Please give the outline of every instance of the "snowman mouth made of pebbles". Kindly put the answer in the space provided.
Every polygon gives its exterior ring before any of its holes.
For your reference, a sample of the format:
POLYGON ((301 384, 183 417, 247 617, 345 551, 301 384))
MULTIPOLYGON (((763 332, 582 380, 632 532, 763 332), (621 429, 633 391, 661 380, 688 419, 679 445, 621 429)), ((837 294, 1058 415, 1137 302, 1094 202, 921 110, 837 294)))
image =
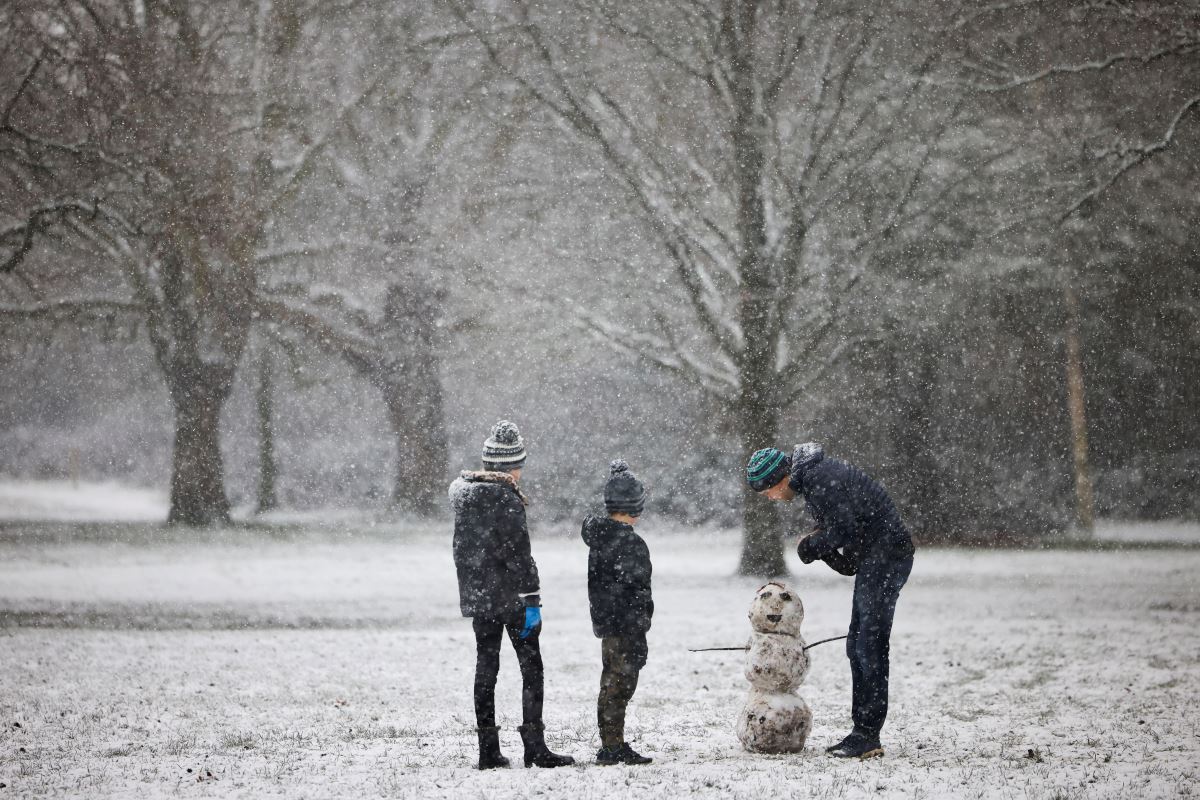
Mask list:
POLYGON ((751 685, 749 697, 738 718, 737 737, 747 751, 763 753, 790 753, 802 751, 812 727, 812 713, 804 699, 795 693, 808 674, 810 663, 800 631, 804 616, 803 604, 795 593, 784 583, 770 582, 759 589, 750 607, 749 618, 752 630, 746 657, 745 676, 751 685))

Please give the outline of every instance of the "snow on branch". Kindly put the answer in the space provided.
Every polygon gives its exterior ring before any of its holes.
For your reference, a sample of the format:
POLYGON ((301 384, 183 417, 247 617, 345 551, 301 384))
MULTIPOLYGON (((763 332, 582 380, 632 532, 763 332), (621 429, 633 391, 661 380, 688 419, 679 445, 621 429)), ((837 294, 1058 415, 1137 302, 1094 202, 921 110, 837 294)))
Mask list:
POLYGON ((9 130, 9 122, 12 112, 40 68, 45 54, 40 52, 29 69, 26 73, 17 89, 6 104, 3 111, 0 115, 0 131, 9 130))
POLYGON ((1169 148, 1174 142, 1178 127, 1182 120, 1191 113, 1200 113, 1200 93, 1188 99, 1172 118, 1163 135, 1158 141, 1145 145, 1122 148, 1102 156, 1116 156, 1120 161, 1119 165, 1103 180, 1082 195, 1063 212, 1057 220, 1060 225, 1064 223, 1072 216, 1083 211, 1090 206, 1122 177, 1155 155, 1169 148))
MULTIPOLYGON (((528 9, 521 3, 521 31, 525 37, 525 48, 544 69, 547 77, 539 84, 501 57, 501 48, 494 39, 495 31, 487 34, 472 21, 465 4, 450 0, 451 11, 476 37, 494 67, 573 128, 585 140, 594 144, 659 234, 703 331, 727 356, 738 333, 719 311, 716 292, 711 291, 711 278, 699 260, 704 259, 728 273, 730 239, 689 197, 687 193, 672 176, 673 172, 652 151, 653 144, 614 98, 593 82, 581 92, 570 85, 541 30, 528 19, 528 9)), ((701 174, 701 185, 712 186, 701 174)))
POLYGON ((313 311, 290 304, 282 299, 259 292, 254 295, 255 309, 262 319, 295 329, 323 350, 343 358, 356 369, 366 374, 372 374, 381 358, 381 353, 376 343, 326 319, 313 311))
POLYGON ((944 30, 960 30, 985 17, 1000 14, 1014 10, 1027 8, 1031 6, 1046 5, 1046 0, 1011 0, 1011 2, 1002 2, 989 4, 955 16, 950 24, 946 26, 944 30))
POLYGON ((582 309, 578 309, 574 324, 611 348, 682 378, 716 398, 725 399, 730 388, 736 390, 738 383, 736 377, 707 365, 681 347, 670 335, 670 325, 660 318, 659 323, 664 335, 659 336, 626 328, 582 309))
POLYGON ((67 202, 42 207, 33 210, 25 222, 0 231, 0 246, 12 248, 12 252, 0 264, 0 274, 11 272, 21 263, 31 250, 38 235, 46 231, 56 222, 62 222, 67 218, 74 215, 87 216, 94 219, 99 213, 98 205, 94 204, 90 207, 76 202, 67 202))
POLYGON ((140 304, 121 299, 99 297, 97 298, 71 298, 37 303, 17 304, 0 303, 0 317, 32 319, 39 318, 71 318, 112 314, 116 313, 142 315, 146 309, 140 304))
POLYGON ((1135 64, 1144 66, 1169 57, 1200 52, 1200 39, 1188 37, 1172 45, 1142 53, 1134 52, 1124 52, 1089 61, 1055 64, 1031 73, 1018 74, 1000 66, 986 66, 978 60, 965 60, 965 65, 970 69, 992 79, 992 83, 971 81, 965 83, 969 88, 988 93, 1008 92, 1059 76, 1099 72, 1124 64, 1135 64))
POLYGON ((643 43, 656 55, 674 66, 685 74, 705 84, 715 91, 719 91, 711 74, 707 74, 701 69, 672 52, 654 37, 636 26, 631 26, 624 23, 611 11, 600 6, 599 11, 613 29, 629 39, 643 43))

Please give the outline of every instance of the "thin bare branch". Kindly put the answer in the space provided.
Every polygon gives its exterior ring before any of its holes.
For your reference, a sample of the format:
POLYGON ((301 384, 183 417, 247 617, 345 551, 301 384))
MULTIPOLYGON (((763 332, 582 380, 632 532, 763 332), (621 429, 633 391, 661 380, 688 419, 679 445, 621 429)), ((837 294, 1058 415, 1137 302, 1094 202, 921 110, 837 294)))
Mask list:
POLYGON ((25 75, 13 95, 6 104, 2 113, 0 113, 0 132, 8 129, 12 112, 31 82, 42 64, 43 56, 40 52, 25 75))
POLYGON ((146 310, 144 306, 122 299, 100 297, 96 298, 67 298, 51 301, 28 304, 0 304, 0 317, 29 319, 50 318, 74 318, 90 316, 110 315, 116 313, 142 315, 146 310))
POLYGON ((94 217, 99 213, 96 205, 89 207, 77 202, 68 202, 33 209, 25 223, 0 231, 0 246, 12 242, 13 251, 4 261, 0 262, 0 274, 10 272, 24 260, 33 247, 38 235, 46 231, 56 222, 61 222, 69 216, 78 215, 94 217))
POLYGON ((1185 102, 1172 119, 1160 140, 1151 144, 1128 149, 1120 166, 1098 184, 1070 204, 1057 220, 1060 225, 1093 203, 1122 177, 1155 155, 1167 149, 1173 144, 1178 126, 1186 116, 1200 108, 1200 95, 1195 95, 1185 102))
MULTIPOLYGON (((966 86, 979 91, 993 93, 1006 92, 1025 87, 1057 76, 1082 74, 1103 71, 1124 64, 1133 64, 1144 66, 1166 58, 1200 52, 1200 40, 1189 38, 1170 46, 1160 48, 1143 53, 1131 52, 1116 53, 1096 60, 1073 63, 1055 64, 1038 71, 1021 75, 1010 70, 1005 73, 1012 76, 999 83, 966 82, 966 86)), ((965 65, 982 73, 995 75, 996 70, 985 70, 973 61, 965 65)))

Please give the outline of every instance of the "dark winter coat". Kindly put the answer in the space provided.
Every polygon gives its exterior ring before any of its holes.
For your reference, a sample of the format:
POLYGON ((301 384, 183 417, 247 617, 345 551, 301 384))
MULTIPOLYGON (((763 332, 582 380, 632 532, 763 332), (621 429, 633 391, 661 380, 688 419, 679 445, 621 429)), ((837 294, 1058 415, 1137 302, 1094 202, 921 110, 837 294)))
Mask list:
POLYGON ((792 471, 789 486, 805 499, 807 508, 817 527, 817 531, 801 540, 798 551, 802 561, 825 560, 832 568, 844 574, 855 574, 865 558, 873 553, 886 558, 898 560, 912 556, 914 552, 912 540, 889 496, 881 485, 853 465, 825 456, 820 446, 812 443, 796 447, 792 460, 792 471))
POLYGON ((647 545, 631 526, 607 517, 589 516, 584 520, 581 535, 589 550, 588 587, 590 608, 594 634, 599 638, 639 635, 649 631, 654 608, 651 591, 652 566, 647 545))
POLYGON ((523 496, 509 474, 500 472, 465 472, 450 485, 449 495, 455 516, 453 555, 457 573, 462 616, 509 620, 526 605, 538 605, 539 578, 536 565, 532 557, 523 496))

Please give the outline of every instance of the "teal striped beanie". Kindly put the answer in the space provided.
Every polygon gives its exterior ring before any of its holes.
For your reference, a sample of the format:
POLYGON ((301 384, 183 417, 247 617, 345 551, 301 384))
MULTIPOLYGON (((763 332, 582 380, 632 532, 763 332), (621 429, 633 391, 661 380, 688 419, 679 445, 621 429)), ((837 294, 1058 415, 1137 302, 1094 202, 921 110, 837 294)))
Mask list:
POLYGON ((752 455, 746 468, 746 479, 751 489, 756 492, 760 492, 775 485, 790 473, 791 459, 777 448, 770 447, 758 450, 752 455))

